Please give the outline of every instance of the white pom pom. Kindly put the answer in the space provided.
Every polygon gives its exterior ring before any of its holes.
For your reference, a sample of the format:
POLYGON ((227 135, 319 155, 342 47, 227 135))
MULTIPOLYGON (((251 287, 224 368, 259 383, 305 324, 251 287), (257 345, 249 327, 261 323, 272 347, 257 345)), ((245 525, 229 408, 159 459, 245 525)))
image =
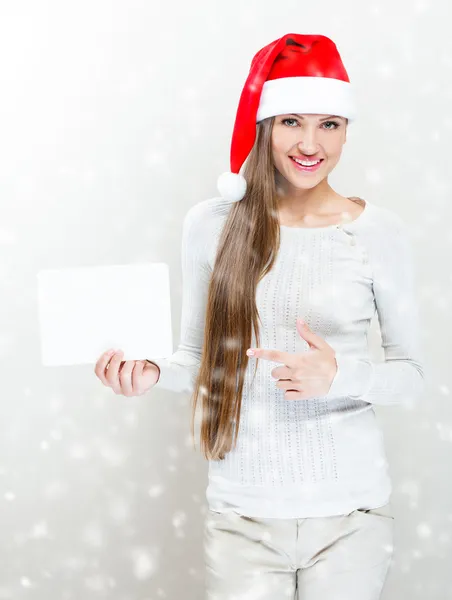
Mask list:
POLYGON ((247 187, 247 183, 245 179, 241 174, 237 174, 230 172, 225 172, 218 177, 217 184, 218 190, 223 198, 231 202, 236 202, 241 200, 245 195, 247 187))

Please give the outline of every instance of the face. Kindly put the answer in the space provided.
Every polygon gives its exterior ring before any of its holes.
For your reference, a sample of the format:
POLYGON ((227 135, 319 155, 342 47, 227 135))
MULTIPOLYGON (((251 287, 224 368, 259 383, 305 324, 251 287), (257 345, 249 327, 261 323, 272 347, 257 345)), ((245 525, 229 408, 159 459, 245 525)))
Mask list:
POLYGON ((284 194, 295 195, 302 190, 312 189, 325 179, 335 166, 339 160, 346 137, 347 120, 343 117, 334 117, 323 114, 286 114, 275 116, 272 132, 272 151, 273 159, 277 172, 277 185, 284 194), (322 159, 318 166, 305 170, 301 166, 297 165, 291 157, 297 157, 302 160, 315 161, 322 159))

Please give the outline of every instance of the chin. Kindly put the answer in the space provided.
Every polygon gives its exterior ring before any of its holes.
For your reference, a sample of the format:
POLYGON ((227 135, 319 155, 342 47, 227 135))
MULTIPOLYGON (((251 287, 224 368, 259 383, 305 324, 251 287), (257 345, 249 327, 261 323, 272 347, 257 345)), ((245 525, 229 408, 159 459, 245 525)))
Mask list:
POLYGON ((290 178, 289 181, 291 185, 295 188, 302 190, 306 190, 311 189, 315 187, 322 181, 323 181, 324 177, 318 179, 317 178, 313 178, 309 181, 301 181, 300 183, 300 179, 296 178, 290 178))

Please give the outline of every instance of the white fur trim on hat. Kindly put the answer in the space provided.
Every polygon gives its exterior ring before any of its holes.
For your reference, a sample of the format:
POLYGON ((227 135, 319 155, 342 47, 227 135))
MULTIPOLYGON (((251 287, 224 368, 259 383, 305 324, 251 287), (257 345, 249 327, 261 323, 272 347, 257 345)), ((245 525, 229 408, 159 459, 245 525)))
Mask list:
POLYGON ((325 77, 285 77, 266 81, 263 86, 256 118, 256 123, 268 117, 283 114, 297 113, 316 114, 329 114, 343 116, 351 121, 355 119, 356 107, 351 82, 325 77))

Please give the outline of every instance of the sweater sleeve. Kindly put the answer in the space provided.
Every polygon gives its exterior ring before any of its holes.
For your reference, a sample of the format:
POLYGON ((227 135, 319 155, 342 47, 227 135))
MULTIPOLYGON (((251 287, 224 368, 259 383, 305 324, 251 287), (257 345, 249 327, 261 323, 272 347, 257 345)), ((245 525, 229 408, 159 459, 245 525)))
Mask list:
POLYGON ((384 239, 374 240, 371 251, 373 275, 373 291, 380 328, 384 358, 384 362, 374 362, 336 353, 337 371, 326 398, 345 396, 375 404, 386 405, 395 405, 416 400, 424 392, 424 380, 423 357, 421 353, 419 309, 415 292, 416 274, 414 265, 412 244, 406 226, 400 217, 391 211, 392 218, 384 232, 384 239))
POLYGON ((210 274, 210 267, 207 260, 207 235, 209 228, 205 218, 207 202, 200 202, 190 208, 183 222, 181 249, 182 291, 181 337, 177 350, 169 358, 147 359, 158 366, 160 370, 159 378, 154 387, 179 392, 193 393, 194 383, 199 368, 204 331, 204 325, 207 296, 210 274))

